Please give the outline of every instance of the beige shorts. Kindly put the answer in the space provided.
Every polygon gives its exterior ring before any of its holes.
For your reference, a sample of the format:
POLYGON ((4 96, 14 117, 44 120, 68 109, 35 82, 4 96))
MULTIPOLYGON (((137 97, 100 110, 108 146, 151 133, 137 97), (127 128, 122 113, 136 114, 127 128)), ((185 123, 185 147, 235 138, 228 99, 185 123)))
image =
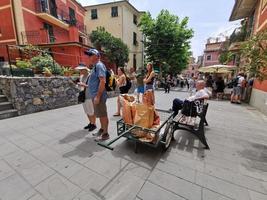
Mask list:
POLYGON ((84 109, 84 111, 87 115, 92 116, 94 115, 94 106, 92 100, 93 99, 86 99, 84 103, 82 104, 84 109))
POLYGON ((98 104, 94 104, 94 113, 97 118, 102 117, 107 117, 107 111, 106 102, 101 102, 98 104))

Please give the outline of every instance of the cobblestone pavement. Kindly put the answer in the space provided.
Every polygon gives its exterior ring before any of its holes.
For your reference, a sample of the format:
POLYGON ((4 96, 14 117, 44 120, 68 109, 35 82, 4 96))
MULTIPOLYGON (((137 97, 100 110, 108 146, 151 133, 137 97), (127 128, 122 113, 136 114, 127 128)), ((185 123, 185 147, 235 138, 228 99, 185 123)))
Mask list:
MULTIPOLYGON (((122 139, 114 145, 114 152, 96 145, 91 134, 82 129, 86 124, 86 119, 81 105, 73 106, 19 117, 0 121, 0 200, 94 200, 98 199, 119 200, 226 200, 234 199, 239 200, 267 200, 267 118, 256 110, 246 105, 233 105, 225 101, 210 101, 207 117, 210 126, 206 128, 206 136, 211 150, 203 150, 201 145, 195 137, 185 131, 177 131, 175 135, 176 140, 165 154, 160 149, 153 149, 141 146, 138 153, 134 153, 134 145, 130 142, 122 139)), ((172 92, 168 95, 160 91, 156 93, 157 107, 165 109, 169 108, 174 97, 184 98, 188 93, 182 92, 172 92)), ((108 108, 110 116, 110 125, 109 132, 113 138, 116 134, 116 119, 111 115, 115 112, 116 98, 108 99, 108 108)))

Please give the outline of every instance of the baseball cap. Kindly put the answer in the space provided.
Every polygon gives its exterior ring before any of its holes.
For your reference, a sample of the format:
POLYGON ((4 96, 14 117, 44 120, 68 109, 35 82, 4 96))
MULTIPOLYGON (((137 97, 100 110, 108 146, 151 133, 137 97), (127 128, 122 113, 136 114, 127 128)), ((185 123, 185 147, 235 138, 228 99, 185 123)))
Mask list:
POLYGON ((96 56, 100 56, 100 54, 98 50, 93 48, 86 50, 84 53, 89 56, 96 55, 96 56))

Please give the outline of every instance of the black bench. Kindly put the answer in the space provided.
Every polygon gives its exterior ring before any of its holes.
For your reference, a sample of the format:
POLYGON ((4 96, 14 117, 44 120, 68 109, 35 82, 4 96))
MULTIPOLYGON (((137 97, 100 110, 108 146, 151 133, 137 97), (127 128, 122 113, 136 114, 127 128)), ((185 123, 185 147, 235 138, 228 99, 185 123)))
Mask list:
POLYGON ((189 116, 184 116, 180 111, 179 114, 173 119, 174 127, 174 131, 177 130, 185 130, 195 135, 205 147, 203 148, 207 149, 210 149, 208 144, 207 143, 205 135, 205 126, 208 126, 208 123, 206 119, 206 115, 208 108, 209 104, 204 101, 206 100, 198 100, 194 101, 196 107, 197 113, 196 119, 198 122, 198 123, 193 125, 185 122, 183 122, 182 118, 187 117, 189 116))

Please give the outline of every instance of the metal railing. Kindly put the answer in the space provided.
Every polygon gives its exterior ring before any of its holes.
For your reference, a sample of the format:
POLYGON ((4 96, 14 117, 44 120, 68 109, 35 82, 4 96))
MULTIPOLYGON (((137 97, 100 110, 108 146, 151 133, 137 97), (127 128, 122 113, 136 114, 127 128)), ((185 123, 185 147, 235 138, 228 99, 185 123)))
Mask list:
POLYGON ((48 44, 55 43, 56 41, 56 37, 53 35, 49 35, 47 30, 44 29, 42 30, 25 31, 21 32, 21 33, 23 44, 31 44, 35 45, 42 44, 48 44))
POLYGON ((35 9, 37 13, 46 13, 56 18, 65 23, 70 24, 70 20, 69 13, 65 11, 68 8, 64 9, 59 8, 58 9, 56 5, 52 6, 48 6, 49 3, 48 0, 36 0, 35 3, 35 9))

